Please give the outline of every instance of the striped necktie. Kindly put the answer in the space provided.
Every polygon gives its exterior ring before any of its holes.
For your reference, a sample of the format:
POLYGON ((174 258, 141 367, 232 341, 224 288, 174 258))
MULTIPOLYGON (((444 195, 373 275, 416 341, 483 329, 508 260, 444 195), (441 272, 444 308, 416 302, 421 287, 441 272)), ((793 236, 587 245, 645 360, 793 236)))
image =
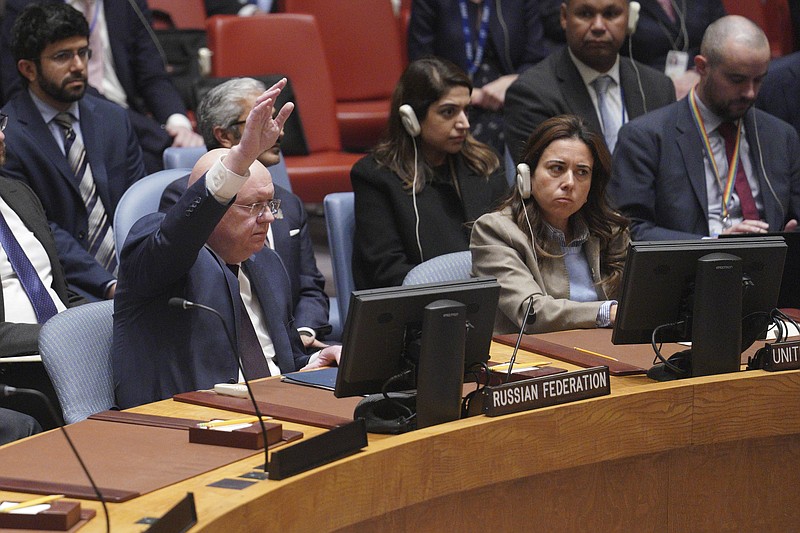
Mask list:
POLYGON ((79 186, 80 193, 88 214, 88 250, 111 274, 116 274, 117 263, 112 232, 109 218, 97 192, 90 165, 86 157, 86 152, 82 140, 77 137, 72 126, 73 120, 69 114, 64 112, 57 115, 53 120, 62 128, 64 135, 64 147, 70 167, 79 186))
POLYGON ((609 151, 613 152, 617 139, 618 131, 620 126, 610 106, 608 91, 614 81, 609 75, 601 75, 591 83, 597 94, 598 106, 602 123, 604 136, 609 151))

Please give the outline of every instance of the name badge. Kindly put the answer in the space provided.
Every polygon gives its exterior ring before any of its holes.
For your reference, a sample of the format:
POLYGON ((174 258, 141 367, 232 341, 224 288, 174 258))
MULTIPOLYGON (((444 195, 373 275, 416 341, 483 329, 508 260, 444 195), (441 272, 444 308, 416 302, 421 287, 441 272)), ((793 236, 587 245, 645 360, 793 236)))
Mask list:
POLYGON ((800 341, 790 341, 788 342, 766 344, 767 349, 763 363, 763 369, 769 371, 776 371, 800 369, 800 341))
POLYGON ((488 386, 483 389, 484 401, 484 415, 495 416, 545 407, 610 394, 609 371, 607 365, 548 376, 533 378, 495 386, 488 386))
POLYGON ((689 56, 687 52, 672 50, 667 54, 665 69, 665 74, 669 77, 673 79, 680 77, 687 71, 688 67, 689 56))

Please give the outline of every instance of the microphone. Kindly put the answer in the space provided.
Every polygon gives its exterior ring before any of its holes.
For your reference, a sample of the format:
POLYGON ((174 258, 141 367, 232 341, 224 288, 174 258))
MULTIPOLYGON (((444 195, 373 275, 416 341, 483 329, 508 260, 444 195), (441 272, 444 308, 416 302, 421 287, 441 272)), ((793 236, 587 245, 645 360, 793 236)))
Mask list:
POLYGON ((227 337, 238 368, 244 379, 244 383, 247 389, 249 397, 260 425, 264 446, 265 461, 263 469, 267 473, 268 459, 267 432, 264 423, 262 414, 255 399, 248 379, 245 373, 237 348, 230 330, 221 314, 214 308, 178 297, 173 297, 168 300, 168 305, 182 310, 189 310, 198 309, 212 313, 220 320, 227 337))
POLYGON ((63 434, 74 455, 78 461, 81 468, 87 477, 94 492, 101 504, 105 515, 106 528, 106 532, 110 532, 110 524, 109 515, 105 499, 97 486, 77 449, 68 434, 65 427, 60 421, 59 417, 48 397, 40 391, 34 389, 18 388, 0 383, 0 397, 8 397, 19 394, 35 396, 44 403, 51 417, 63 434))
POLYGON ((534 294, 528 297, 528 303, 520 331, 516 341, 514 349, 509 364, 505 381, 508 383, 510 379, 517 354, 526 326, 535 323, 536 319, 536 312, 532 307, 534 294))

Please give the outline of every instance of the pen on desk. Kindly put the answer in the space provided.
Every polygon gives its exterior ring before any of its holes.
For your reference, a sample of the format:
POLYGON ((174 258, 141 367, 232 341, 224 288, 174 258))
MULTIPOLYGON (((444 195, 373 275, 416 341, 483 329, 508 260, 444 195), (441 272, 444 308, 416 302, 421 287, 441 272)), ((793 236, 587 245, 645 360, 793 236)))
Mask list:
MULTIPOLYGON (((232 425, 239 424, 254 423, 259 421, 258 417, 254 416, 245 417, 236 419, 224 420, 219 420, 207 422, 199 423, 198 426, 204 428, 209 428, 232 425)), ((270 420, 273 418, 269 416, 264 416, 261 420, 270 420)))
POLYGON ((37 505, 48 503, 52 501, 64 498, 64 495, 47 495, 49 496, 44 496, 18 503, 17 504, 0 509, 0 513, 7 513, 19 509, 30 507, 37 505))
POLYGON ((585 349, 578 347, 573 347, 573 349, 592 355, 614 361, 619 362, 619 360, 613 357, 605 355, 585 349))
MULTIPOLYGON (((550 361, 539 361, 526 364, 526 367, 538 367, 550 365, 553 363, 550 361)), ((500 368, 507 368, 510 363, 502 363, 489 367, 491 371, 496 371, 500 368)))

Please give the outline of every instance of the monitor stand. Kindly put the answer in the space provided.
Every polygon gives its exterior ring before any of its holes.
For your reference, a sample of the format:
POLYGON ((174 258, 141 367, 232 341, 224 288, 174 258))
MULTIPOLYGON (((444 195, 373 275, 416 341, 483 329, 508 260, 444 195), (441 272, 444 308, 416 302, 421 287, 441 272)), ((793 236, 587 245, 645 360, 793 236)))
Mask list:
POLYGON ((691 320, 692 349, 681 352, 670 357, 668 366, 662 363, 654 366, 647 373, 648 377, 662 381, 739 371, 742 348, 742 261, 738 256, 722 253, 714 253, 698 258, 691 314, 686 320, 691 320), (672 369, 677 368, 680 372, 672 369))
POLYGON ((417 376, 417 394, 416 403, 418 428, 426 427, 458 419, 460 418, 463 392, 464 360, 466 333, 466 306, 462 303, 450 300, 437 300, 426 306, 423 315, 422 334, 417 376))

